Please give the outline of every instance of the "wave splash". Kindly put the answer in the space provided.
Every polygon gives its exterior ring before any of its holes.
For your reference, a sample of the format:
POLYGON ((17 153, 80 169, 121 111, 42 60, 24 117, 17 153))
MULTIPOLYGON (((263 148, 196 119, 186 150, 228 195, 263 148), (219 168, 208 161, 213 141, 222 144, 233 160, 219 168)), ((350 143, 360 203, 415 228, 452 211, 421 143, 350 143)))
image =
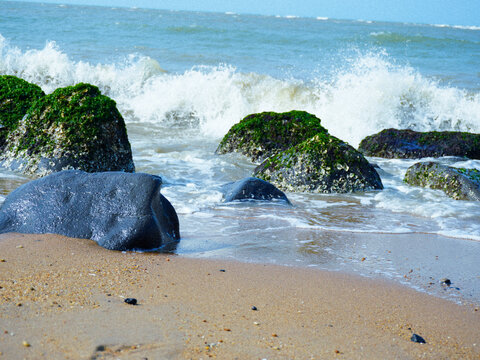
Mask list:
POLYGON ((155 59, 133 53, 115 64, 93 64, 81 61, 74 61, 53 42, 47 42, 43 49, 22 51, 12 46, 0 35, 0 73, 15 75, 37 84, 49 94, 56 88, 82 82, 88 82, 96 85, 106 94, 115 99, 127 122, 155 123, 161 126, 197 127, 199 135, 214 138, 222 137, 232 125, 250 113, 265 111, 305 110, 318 116, 326 128, 334 135, 356 146, 362 138, 386 128, 409 128, 420 131, 439 130, 454 130, 480 132, 480 94, 452 87, 442 86, 437 81, 425 77, 413 68, 398 65, 386 54, 359 53, 354 59, 345 59, 345 67, 308 81, 293 78, 277 79, 267 75, 238 72, 234 66, 220 65, 215 67, 197 66, 180 74, 166 73, 155 59))

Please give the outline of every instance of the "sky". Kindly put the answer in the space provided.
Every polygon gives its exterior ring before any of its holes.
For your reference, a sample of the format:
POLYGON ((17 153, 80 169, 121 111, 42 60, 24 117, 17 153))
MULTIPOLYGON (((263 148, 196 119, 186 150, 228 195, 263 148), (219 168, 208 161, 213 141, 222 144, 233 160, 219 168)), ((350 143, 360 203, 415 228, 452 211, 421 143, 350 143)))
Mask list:
POLYGON ((223 0, 136 0, 20 0, 49 3, 96 5, 122 7, 131 7, 180 10, 226 12, 232 12, 244 14, 278 15, 285 16, 290 15, 306 17, 325 17, 339 19, 344 19, 403 22, 416 23, 480 26, 480 0, 339 0, 231 0, 227 1, 223 0))

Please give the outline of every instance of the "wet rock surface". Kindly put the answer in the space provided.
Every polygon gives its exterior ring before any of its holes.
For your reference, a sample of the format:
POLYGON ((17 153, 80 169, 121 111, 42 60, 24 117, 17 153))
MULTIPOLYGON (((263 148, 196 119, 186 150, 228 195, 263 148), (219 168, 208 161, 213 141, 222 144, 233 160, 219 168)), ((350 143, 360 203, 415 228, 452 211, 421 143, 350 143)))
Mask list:
POLYGON ((93 239, 100 245, 110 250, 130 250, 137 249, 148 250, 157 249, 166 251, 173 250, 180 239, 178 217, 172 205, 160 192, 162 181, 160 177, 147 174, 134 174, 119 172, 89 173, 76 170, 69 170, 53 174, 30 182, 21 186, 9 195, 0 209, 0 233, 13 232, 38 234, 53 233, 75 238, 93 239))
POLYGON ((366 156, 373 156, 385 158, 416 158, 431 157, 454 156, 465 157, 473 159, 480 159, 480 134, 476 134, 464 132, 445 131, 443 132, 434 131, 430 132, 418 132, 411 130, 386 129, 378 133, 367 137, 360 142, 359 151, 366 156))
POLYGON ((254 175, 275 185, 282 190, 297 192, 330 193, 343 193, 384 189, 381 180, 375 169, 361 154, 348 144, 328 134, 319 134, 297 145, 266 160, 255 169, 254 175))
POLYGON ((287 197, 284 193, 268 182, 254 177, 248 177, 241 180, 223 185, 221 189, 224 195, 224 202, 255 200, 264 201, 283 201, 288 204, 290 203, 287 197))
POLYGON ((9 132, 3 147, 3 152, 0 158, 2 165, 16 171, 41 176, 66 169, 80 169, 88 172, 119 171, 133 172, 135 169, 124 121, 113 100, 101 94, 97 86, 81 83, 74 86, 56 89, 52 94, 37 99, 27 111, 25 116, 9 132))
POLYGON ((463 200, 480 201, 480 171, 473 169, 454 168, 434 162, 423 162, 412 165, 407 171, 403 180, 409 185, 425 187, 444 191, 446 195, 456 200, 463 200))
POLYGON ((255 162, 260 162, 271 156, 298 144, 310 138, 319 133, 328 133, 326 129, 322 126, 319 119, 313 115, 303 111, 291 111, 284 113, 266 112, 253 114, 249 115, 233 126, 225 136, 219 145, 216 151, 217 154, 225 154, 231 152, 238 152, 245 155, 255 162))

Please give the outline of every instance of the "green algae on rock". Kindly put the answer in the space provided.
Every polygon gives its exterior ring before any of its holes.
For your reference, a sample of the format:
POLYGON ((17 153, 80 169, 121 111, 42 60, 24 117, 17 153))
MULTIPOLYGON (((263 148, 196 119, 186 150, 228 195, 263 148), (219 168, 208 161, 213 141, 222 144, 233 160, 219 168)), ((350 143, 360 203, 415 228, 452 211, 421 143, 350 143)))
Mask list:
POLYGON ((247 116, 229 130, 219 145, 216 151, 217 154, 225 154, 231 152, 239 152, 249 157, 253 161, 260 162, 269 157, 298 144, 310 138, 319 133, 326 134, 327 130, 321 125, 321 121, 315 116, 304 111, 292 111, 284 113, 267 112, 252 114, 247 116))
POLYGON ((134 164, 124 121, 113 100, 101 94, 97 87, 89 84, 81 83, 76 85, 57 89, 52 94, 42 97, 33 104, 18 125, 8 136, 2 157, 3 165, 15 170, 19 170, 27 174, 34 174, 40 176, 65 169, 77 169, 89 172, 112 171, 134 172, 134 164))
POLYGON ((348 144, 333 136, 323 133, 315 136, 289 149, 267 159, 255 169, 254 176, 272 183, 284 191, 300 192, 327 193, 343 193, 383 189, 381 179, 372 165, 356 150, 348 144))
POLYGON ((22 79, 9 75, 2 75, 0 78, 0 146, 3 145, 9 132, 15 129, 30 107, 32 103, 46 95, 39 86, 30 83, 22 79))
POLYGON ((366 156, 374 156, 386 158, 417 158, 430 157, 453 156, 465 157, 473 159, 480 159, 480 134, 464 132, 448 131, 417 132, 409 130, 386 129, 378 133, 370 136, 362 140, 359 146, 359 151, 366 156))
POLYGON ((434 162, 417 163, 408 168, 403 181, 412 186, 418 186, 441 190, 450 197, 456 200, 463 200, 480 201, 480 171, 475 169, 454 168, 434 162))

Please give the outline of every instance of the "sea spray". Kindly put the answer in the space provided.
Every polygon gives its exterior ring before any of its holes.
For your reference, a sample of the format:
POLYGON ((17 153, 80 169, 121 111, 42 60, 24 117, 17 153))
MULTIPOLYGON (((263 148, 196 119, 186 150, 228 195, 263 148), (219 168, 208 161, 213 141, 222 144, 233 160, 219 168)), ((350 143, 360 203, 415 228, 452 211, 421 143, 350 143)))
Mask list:
POLYGON ((72 60, 53 42, 47 42, 43 49, 22 51, 9 45, 5 39, 0 38, 0 73, 15 75, 37 84, 48 93, 56 88, 82 82, 94 83, 106 94, 116 100, 127 122, 141 121, 161 124, 165 126, 196 127, 204 137, 219 138, 225 134, 231 126, 248 114, 264 111, 284 112, 294 109, 307 111, 317 115, 332 134, 356 146, 362 138, 386 128, 409 128, 420 131, 439 130, 454 130, 480 132, 480 96, 457 88, 441 86, 434 80, 425 78, 411 67, 395 65, 386 54, 359 53, 355 59, 345 59, 346 66, 339 70, 308 81, 294 78, 278 79, 267 75, 252 73, 241 73, 231 65, 207 66, 197 66, 179 74, 165 72, 156 60, 132 53, 116 63, 98 64, 72 60))

